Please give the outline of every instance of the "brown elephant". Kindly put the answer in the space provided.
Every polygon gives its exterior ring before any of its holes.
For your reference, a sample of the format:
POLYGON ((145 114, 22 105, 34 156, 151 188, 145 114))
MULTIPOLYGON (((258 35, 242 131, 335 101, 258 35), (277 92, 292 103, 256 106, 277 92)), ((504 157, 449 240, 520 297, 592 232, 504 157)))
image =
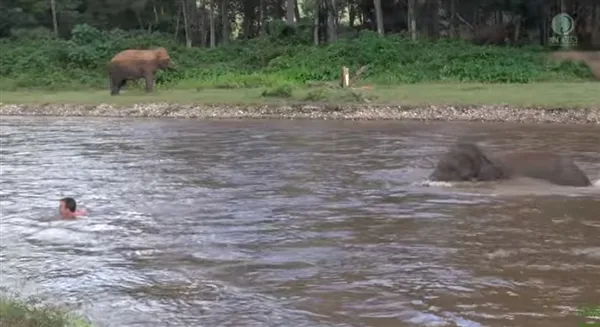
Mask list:
POLYGON ((485 154, 477 145, 470 143, 457 143, 443 156, 428 179, 435 181, 486 181, 503 180, 521 176, 547 181, 556 185, 569 186, 592 186, 591 182, 582 170, 568 157, 556 154, 543 152, 513 152, 490 154, 485 154))
POLYGON ((146 92, 153 92, 153 87, 155 74, 158 69, 167 70, 175 69, 167 51, 163 46, 158 48, 145 50, 133 49, 125 50, 115 55, 108 64, 108 70, 110 82, 110 90, 111 95, 118 95, 121 89, 128 80, 134 80, 144 78, 146 84, 145 88, 146 92))

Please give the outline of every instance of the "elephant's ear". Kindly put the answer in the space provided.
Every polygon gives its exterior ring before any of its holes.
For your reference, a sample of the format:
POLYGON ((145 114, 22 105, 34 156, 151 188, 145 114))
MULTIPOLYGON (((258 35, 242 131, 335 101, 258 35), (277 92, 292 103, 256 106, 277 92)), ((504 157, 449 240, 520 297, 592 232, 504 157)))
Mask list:
POLYGON ((163 60, 170 59, 168 53, 168 51, 163 47, 158 47, 160 48, 155 48, 153 51, 157 60, 163 60))

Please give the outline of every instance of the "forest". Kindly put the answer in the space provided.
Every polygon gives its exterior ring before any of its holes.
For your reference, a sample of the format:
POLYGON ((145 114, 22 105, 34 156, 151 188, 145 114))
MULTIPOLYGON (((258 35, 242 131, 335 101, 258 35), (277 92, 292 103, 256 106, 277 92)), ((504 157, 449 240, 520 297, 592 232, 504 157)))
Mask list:
POLYGON ((166 47, 179 70, 157 74, 157 88, 197 88, 204 87, 232 88, 304 84, 339 79, 341 66, 348 66, 353 73, 359 71, 361 80, 377 84, 394 84, 428 82, 527 83, 549 81, 592 80, 594 66, 576 61, 548 61, 547 53, 560 50, 600 51, 600 1, 593 0, 191 0, 4 0, 0 3, 0 88, 6 90, 38 88, 51 89, 98 89, 107 87, 106 64, 115 53, 128 48, 166 47), (567 14, 567 18, 557 19, 558 14, 567 14))

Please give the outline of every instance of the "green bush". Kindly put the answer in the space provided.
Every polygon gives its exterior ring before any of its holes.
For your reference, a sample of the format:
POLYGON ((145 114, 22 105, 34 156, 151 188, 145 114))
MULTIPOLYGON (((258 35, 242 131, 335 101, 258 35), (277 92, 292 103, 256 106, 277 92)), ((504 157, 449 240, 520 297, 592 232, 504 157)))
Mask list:
POLYGON ((69 313, 65 310, 56 306, 51 306, 43 304, 35 300, 24 301, 13 298, 2 296, 0 299, 0 326, 21 327, 38 327, 42 326, 49 327, 92 327, 89 323, 80 317, 69 313))
POLYGON ((172 36, 156 33, 113 31, 102 31, 85 24, 74 27, 71 40, 57 40, 38 38, 0 39, 0 87, 5 90, 27 88, 70 89, 108 88, 106 64, 115 53, 128 48, 146 48, 164 46, 169 50, 171 57, 180 69, 173 72, 158 72, 157 77, 157 88, 189 88, 222 87, 229 88, 260 87, 277 88, 286 85, 303 85, 310 81, 332 81, 338 79, 342 65, 348 66, 352 72, 363 66, 367 66, 362 78, 369 83, 385 84, 437 82, 527 83, 541 81, 559 81, 589 79, 592 73, 583 64, 565 63, 548 63, 543 58, 543 49, 534 47, 519 48, 474 46, 462 41, 454 40, 414 42, 400 36, 379 37, 374 32, 363 32, 356 38, 348 38, 332 44, 317 47, 293 40, 266 38, 232 42, 230 45, 214 49, 198 48, 189 49, 174 40, 172 36))

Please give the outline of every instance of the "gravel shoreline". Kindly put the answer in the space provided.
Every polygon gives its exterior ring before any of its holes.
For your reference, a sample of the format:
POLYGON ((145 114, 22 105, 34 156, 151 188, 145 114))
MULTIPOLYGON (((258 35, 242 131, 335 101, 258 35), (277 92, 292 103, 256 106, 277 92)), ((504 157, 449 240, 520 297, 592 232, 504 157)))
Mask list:
POLYGON ((107 104, 93 105, 71 104, 0 104, 0 116, 46 116, 113 117, 136 117, 206 119, 248 118, 299 119, 368 120, 433 120, 458 121, 503 122, 563 123, 576 124, 600 124, 600 108, 521 108, 504 105, 442 106, 412 106, 352 104, 348 105, 316 104, 266 105, 185 105, 169 103, 146 103, 131 105, 113 105, 107 104))

